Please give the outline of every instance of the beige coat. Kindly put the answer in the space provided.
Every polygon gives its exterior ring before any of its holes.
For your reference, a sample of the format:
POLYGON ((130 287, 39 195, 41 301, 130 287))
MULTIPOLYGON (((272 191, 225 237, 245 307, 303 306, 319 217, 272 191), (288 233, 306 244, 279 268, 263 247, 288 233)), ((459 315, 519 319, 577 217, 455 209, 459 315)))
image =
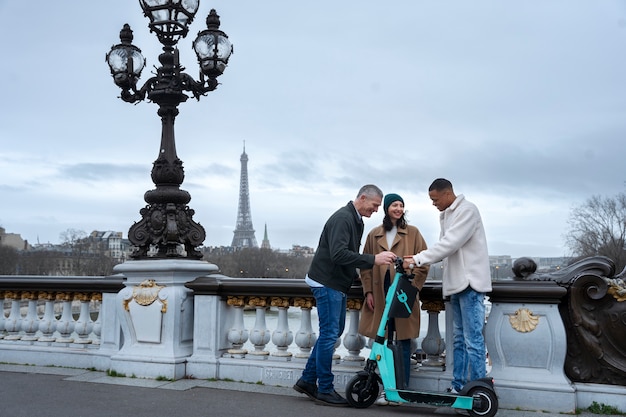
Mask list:
MULTIPOLYGON (((375 338, 385 305, 384 286, 384 279, 386 271, 390 269, 391 282, 393 282, 395 271, 393 265, 376 265, 371 269, 361 269, 361 278, 364 296, 369 292, 373 293, 375 310, 371 310, 365 301, 363 305, 359 327, 359 333, 370 338, 375 338)), ((370 230, 362 253, 376 254, 388 250, 400 257, 414 255, 427 248, 426 242, 417 228, 409 225, 404 229, 398 229, 397 233, 391 248, 387 245, 386 233, 382 225, 370 230)), ((398 340, 410 339, 419 337, 420 321, 420 305, 418 296, 412 309, 412 315, 408 318, 395 318, 398 340)), ((412 270, 415 275, 413 285, 421 290, 427 276, 429 267, 425 266, 412 270)))

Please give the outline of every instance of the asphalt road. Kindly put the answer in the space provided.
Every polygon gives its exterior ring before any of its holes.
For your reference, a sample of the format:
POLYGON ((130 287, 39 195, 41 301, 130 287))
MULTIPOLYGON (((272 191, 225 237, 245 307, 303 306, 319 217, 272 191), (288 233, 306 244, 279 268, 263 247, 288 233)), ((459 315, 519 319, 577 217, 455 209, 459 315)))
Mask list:
MULTIPOLYGON (((78 369, 58 368, 0 364, 0 417, 208 417, 238 417, 267 416, 322 417, 411 416, 416 417, 458 415, 453 409, 413 405, 405 405, 394 407, 373 405, 369 408, 335 407, 319 405, 288 387, 277 387, 225 381, 192 380, 160 381, 147 379, 111 377, 102 372, 78 369)), ((503 417, 563 417, 563 414, 501 409, 496 415, 503 417)), ((581 413, 579 417, 601 417, 590 413, 581 413)))

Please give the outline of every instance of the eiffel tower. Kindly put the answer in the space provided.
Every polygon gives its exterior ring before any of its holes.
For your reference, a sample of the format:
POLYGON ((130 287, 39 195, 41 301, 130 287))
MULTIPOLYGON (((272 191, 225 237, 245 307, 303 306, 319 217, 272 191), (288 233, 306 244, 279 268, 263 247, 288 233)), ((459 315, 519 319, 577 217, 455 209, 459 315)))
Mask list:
POLYGON ((244 143, 243 152, 240 158, 241 164, 240 187, 238 211, 236 227, 231 246, 238 248, 257 248, 258 246, 255 236, 255 230, 254 230, 251 218, 249 194, 248 177, 247 167, 248 157, 245 151, 245 141, 244 143))

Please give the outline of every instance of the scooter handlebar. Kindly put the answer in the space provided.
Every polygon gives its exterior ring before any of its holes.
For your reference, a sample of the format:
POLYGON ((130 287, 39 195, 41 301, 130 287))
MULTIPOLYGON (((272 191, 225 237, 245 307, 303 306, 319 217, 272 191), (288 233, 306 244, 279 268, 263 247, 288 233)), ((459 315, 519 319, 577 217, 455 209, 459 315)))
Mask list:
POLYGON ((404 261, 402 257, 398 256, 397 258, 396 256, 395 265, 396 271, 401 273, 404 274, 405 272, 405 271, 403 267, 403 263, 404 261))

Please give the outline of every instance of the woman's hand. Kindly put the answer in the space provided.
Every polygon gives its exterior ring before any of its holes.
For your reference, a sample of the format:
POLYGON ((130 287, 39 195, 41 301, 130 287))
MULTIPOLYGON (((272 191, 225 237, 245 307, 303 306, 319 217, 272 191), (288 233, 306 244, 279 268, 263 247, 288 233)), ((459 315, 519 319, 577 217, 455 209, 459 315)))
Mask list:
POLYGON ((368 307, 373 311, 374 311, 374 298, 372 293, 370 292, 368 292, 365 297, 365 302, 368 307))

